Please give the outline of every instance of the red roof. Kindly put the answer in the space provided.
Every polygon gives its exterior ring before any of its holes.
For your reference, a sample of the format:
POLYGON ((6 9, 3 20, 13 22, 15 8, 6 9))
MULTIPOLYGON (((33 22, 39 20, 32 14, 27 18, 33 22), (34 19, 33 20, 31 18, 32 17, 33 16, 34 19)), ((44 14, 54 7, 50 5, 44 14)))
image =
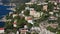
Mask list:
POLYGON ((28 19, 27 17, 27 20, 31 20, 33 19, 29 17, 28 19))
POLYGON ((12 23, 15 24, 16 24, 16 22, 12 23))
POLYGON ((4 28, 0 28, 0 30, 4 30, 4 28))

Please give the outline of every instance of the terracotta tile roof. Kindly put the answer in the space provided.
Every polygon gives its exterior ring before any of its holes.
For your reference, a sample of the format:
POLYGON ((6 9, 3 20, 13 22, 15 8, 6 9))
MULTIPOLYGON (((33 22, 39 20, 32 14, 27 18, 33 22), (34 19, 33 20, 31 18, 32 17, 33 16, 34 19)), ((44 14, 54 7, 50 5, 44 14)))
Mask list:
POLYGON ((29 17, 28 19, 27 17, 27 20, 31 20, 33 19, 29 17))
POLYGON ((0 28, 0 30, 4 30, 4 28, 0 28))
POLYGON ((16 22, 12 23, 15 24, 16 24, 16 22))

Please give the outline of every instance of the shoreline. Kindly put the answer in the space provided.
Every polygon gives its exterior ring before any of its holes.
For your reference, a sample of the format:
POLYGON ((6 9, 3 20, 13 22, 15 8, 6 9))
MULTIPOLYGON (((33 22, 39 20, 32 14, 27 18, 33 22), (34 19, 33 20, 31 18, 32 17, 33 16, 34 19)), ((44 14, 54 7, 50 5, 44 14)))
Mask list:
MULTIPOLYGON (((5 22, 9 20, 6 20, 6 15, 3 15, 1 19, 0 18, 0 22, 5 22)), ((14 10, 12 8, 16 7, 16 6, 13 2, 11 5, 11 3, 8 5, 2 5, 5 6, 12 6, 10 9, 12 9, 12 11, 14 10)), ((7 8, 7 10, 8 10, 8 9, 7 8)), ((8 14, 8 13, 7 12, 7 14, 8 14)))

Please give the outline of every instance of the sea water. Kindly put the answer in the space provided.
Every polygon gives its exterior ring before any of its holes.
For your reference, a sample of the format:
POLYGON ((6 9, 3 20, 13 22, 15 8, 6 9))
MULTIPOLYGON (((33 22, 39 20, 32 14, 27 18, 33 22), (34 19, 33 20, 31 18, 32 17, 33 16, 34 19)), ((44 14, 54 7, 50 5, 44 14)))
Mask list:
MULTIPOLYGON (((7 8, 11 8, 11 6, 8 6, 0 5, 0 19, 4 17, 5 15, 6 17, 6 13, 7 14, 13 10, 7 10, 7 8)), ((4 22, 0 22, 0 27, 2 27, 6 24, 4 22)))

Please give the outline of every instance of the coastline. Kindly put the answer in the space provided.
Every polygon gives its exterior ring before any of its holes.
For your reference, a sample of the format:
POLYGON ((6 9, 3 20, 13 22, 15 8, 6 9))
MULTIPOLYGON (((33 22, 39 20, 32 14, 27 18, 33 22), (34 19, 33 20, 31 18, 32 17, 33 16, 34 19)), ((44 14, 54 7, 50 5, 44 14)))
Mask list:
POLYGON ((5 26, 5 22, 9 20, 6 20, 6 14, 9 14, 12 10, 10 10, 6 8, 14 8, 16 5, 12 5, 12 6, 11 5, 0 5, 1 8, 0 8, 1 10, 0 10, 0 28, 5 26), (2 6, 2 7, 1 6, 2 6), (2 9, 1 8, 2 8, 2 9))

